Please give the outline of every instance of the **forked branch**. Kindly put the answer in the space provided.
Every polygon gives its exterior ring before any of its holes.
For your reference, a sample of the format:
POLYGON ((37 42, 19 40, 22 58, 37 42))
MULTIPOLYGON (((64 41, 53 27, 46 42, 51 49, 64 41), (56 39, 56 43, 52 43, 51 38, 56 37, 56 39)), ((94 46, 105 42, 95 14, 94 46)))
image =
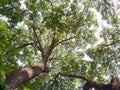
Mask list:
POLYGON ((49 47, 45 57, 43 60, 43 64, 44 62, 46 64, 53 50, 54 49, 57 42, 58 41, 57 36, 57 29, 55 28, 53 36, 52 41, 49 47))
POLYGON ((43 58, 45 57, 44 50, 41 43, 40 38, 39 40, 38 36, 36 32, 36 28, 34 18, 32 14, 31 17, 33 22, 32 26, 34 34, 35 40, 34 39, 35 44, 40 51, 42 55, 42 59, 43 58), (37 42, 37 43, 36 44, 36 42, 37 42))

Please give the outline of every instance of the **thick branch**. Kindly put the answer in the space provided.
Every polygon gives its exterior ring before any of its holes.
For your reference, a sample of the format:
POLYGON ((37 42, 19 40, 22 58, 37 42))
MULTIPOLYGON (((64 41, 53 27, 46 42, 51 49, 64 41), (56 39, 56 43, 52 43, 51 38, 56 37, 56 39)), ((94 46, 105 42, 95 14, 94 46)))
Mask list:
MULTIPOLYGON (((86 83, 83 87, 83 90, 90 90, 91 88, 95 88, 101 90, 120 90, 120 80, 116 77, 112 76, 112 79, 110 83, 106 84, 96 82, 88 79, 83 76, 79 76, 73 75, 69 74, 71 75, 62 74, 64 73, 60 73, 58 74, 66 77, 68 77, 79 78, 86 81, 86 83)), ((58 75, 57 74, 57 76, 58 76, 58 75)))
POLYGON ((83 87, 83 90, 89 90, 90 88, 94 87, 98 89, 102 88, 107 85, 105 84, 95 82, 88 79, 89 79, 83 76, 77 76, 77 75, 66 75, 66 74, 62 74, 62 73, 59 75, 66 76, 66 77, 73 77, 73 78, 78 78, 87 81, 87 83, 85 84, 85 86, 83 87), (86 89, 87 87, 88 89, 86 89), (86 87, 86 86, 88 86, 86 87), (88 87, 89 87, 89 88, 88 87))
POLYGON ((48 60, 48 59, 50 56, 52 52, 55 47, 56 44, 58 40, 57 41, 57 37, 56 33, 57 35, 57 30, 55 28, 53 38, 50 46, 49 47, 45 57, 43 60, 43 64, 44 62, 46 64, 48 60))
POLYGON ((8 73, 6 73, 6 84, 9 86, 10 90, 13 90, 26 81, 27 81, 33 78, 41 73, 46 71, 46 72, 50 70, 42 63, 41 63, 37 65, 32 67, 28 67, 22 68, 12 72, 8 73), (47 68, 46 70, 44 69, 47 68))

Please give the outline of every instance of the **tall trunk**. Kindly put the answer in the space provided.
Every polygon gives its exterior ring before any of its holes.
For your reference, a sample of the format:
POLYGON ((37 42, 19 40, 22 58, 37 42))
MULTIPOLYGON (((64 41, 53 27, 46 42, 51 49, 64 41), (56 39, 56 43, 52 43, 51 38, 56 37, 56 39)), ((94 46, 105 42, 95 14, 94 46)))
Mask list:
POLYGON ((41 63, 37 65, 32 67, 25 67, 12 72, 6 74, 6 83, 10 89, 11 90, 13 90, 18 87, 18 86, 26 81, 27 81, 33 78, 38 75, 45 70, 46 67, 45 66, 43 63, 41 63))

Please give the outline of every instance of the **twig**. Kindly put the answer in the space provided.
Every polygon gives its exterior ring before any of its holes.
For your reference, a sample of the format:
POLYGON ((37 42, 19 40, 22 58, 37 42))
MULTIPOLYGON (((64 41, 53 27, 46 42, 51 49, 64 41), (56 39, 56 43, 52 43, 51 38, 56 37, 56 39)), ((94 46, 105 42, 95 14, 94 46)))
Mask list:
POLYGON ((55 47, 61 43, 65 42, 78 36, 74 36, 69 38, 68 38, 60 41, 56 43, 55 47))
POLYGON ((82 76, 78 75, 80 76, 70 74, 68 75, 61 73, 59 73, 59 75, 67 77, 79 78, 84 80, 88 82, 90 82, 92 81, 86 78, 87 77, 82 76))
POLYGON ((30 45, 32 46, 36 43, 32 42, 29 42, 31 43, 26 43, 18 47, 18 48, 22 48, 30 45))
POLYGON ((52 80, 54 84, 54 80, 55 82, 58 77, 59 77, 60 73, 59 72, 56 76, 51 79, 48 83, 52 82, 52 80))
POLYGON ((115 41, 109 44, 101 45, 103 46, 107 46, 114 45, 116 43, 120 42, 120 40, 116 40, 118 41, 115 41))

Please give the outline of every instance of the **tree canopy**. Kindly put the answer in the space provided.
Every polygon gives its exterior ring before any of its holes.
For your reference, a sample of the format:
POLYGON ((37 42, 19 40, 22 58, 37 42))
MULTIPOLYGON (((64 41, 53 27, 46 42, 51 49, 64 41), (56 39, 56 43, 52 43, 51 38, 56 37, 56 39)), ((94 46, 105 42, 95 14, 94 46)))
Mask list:
POLYGON ((120 0, 1 0, 0 3, 0 85, 3 90, 7 90, 8 89, 13 90, 17 87, 17 90, 89 90, 90 88, 94 88, 102 90, 112 90, 110 84, 116 90, 120 90, 120 83, 119 87, 115 88, 111 79, 113 79, 113 81, 118 80, 120 70, 119 71, 120 65, 120 32, 120 0), (106 86, 111 88, 102 89, 106 86))

